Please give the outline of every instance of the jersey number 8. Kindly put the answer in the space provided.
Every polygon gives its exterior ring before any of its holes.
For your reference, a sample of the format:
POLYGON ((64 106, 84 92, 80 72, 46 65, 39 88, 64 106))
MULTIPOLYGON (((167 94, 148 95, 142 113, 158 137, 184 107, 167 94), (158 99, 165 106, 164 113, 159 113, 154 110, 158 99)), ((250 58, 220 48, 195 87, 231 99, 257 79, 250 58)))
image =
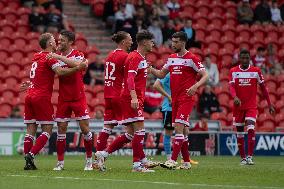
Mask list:
POLYGON ((33 62, 32 67, 30 73, 30 78, 34 78, 35 76, 35 71, 37 67, 37 62, 33 62))

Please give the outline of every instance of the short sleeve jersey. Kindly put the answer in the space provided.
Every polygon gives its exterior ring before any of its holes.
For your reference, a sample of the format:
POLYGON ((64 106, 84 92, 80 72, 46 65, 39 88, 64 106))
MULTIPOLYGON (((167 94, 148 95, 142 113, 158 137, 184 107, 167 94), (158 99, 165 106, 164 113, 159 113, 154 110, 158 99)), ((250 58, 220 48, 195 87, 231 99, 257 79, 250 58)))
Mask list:
POLYGON ((145 95, 146 86, 147 72, 147 67, 148 65, 146 59, 137 51, 132 51, 128 56, 125 62, 124 77, 124 87, 125 89, 123 93, 123 96, 129 96, 130 98, 130 92, 128 89, 127 78, 128 80, 128 73, 131 72, 136 74, 134 81, 135 83, 135 90, 138 98, 143 99, 144 101, 145 95))
POLYGON ((262 83, 264 82, 264 78, 259 68, 254 66, 249 66, 249 68, 245 70, 244 70, 239 66, 235 66, 237 67, 233 67, 230 71, 229 80, 230 83, 234 83, 235 88, 236 92, 236 96, 240 99, 242 105, 238 108, 244 109, 257 108, 256 100, 257 92, 257 87, 258 83, 262 83))
POLYGON ((116 49, 110 53, 106 59, 105 66, 105 77, 104 96, 106 98, 110 98, 119 97, 121 94, 122 89, 123 85, 124 73, 124 64, 126 59, 128 55, 128 53, 121 49, 116 49))
POLYGON ((53 70, 54 69, 58 66, 57 61, 58 60, 52 59, 47 59, 46 57, 49 52, 38 52, 40 53, 35 53, 33 58, 32 61, 32 67, 30 71, 30 77, 31 85, 28 91, 28 95, 45 96, 50 97, 52 96, 54 79, 55 73, 53 70))
POLYGON ((170 80, 171 92, 173 101, 178 100, 180 100, 186 98, 190 98, 194 99, 194 97, 189 97, 186 93, 186 89, 190 88, 192 86, 196 83, 196 78, 199 71, 205 70, 205 69, 200 60, 197 56, 190 52, 186 52, 183 56, 178 56, 178 54, 173 54, 169 56, 165 65, 164 66, 165 69, 169 70, 170 74, 170 80))

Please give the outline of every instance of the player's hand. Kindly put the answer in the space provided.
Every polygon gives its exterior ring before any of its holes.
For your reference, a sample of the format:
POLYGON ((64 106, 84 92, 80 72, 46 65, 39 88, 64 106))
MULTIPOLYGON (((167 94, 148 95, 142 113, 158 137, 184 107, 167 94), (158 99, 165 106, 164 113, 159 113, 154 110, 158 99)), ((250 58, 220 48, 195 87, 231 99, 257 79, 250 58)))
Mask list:
POLYGON ((89 60, 85 59, 78 65, 78 69, 81 70, 86 69, 88 65, 88 61, 89 60))
POLYGON ((196 92, 197 91, 197 87, 198 86, 194 85, 192 86, 188 89, 186 90, 187 92, 188 97, 189 96, 193 96, 196 92))
POLYGON ((135 98, 131 100, 131 107, 136 110, 136 108, 137 110, 139 106, 139 102, 137 98, 135 100, 135 98))
POLYGON ((172 104, 172 100, 171 96, 168 96, 169 103, 172 104))
POLYGON ((149 66, 147 68, 147 74, 151 74, 152 73, 152 69, 153 69, 152 65, 148 64, 149 66))
POLYGON ((241 104, 241 102, 239 98, 237 97, 234 98, 234 103, 236 106, 240 106, 241 104))
POLYGON ((20 88, 20 92, 26 91, 29 87, 31 83, 30 81, 26 81, 22 83, 21 82, 20 88))
POLYGON ((55 53, 50 53, 48 54, 47 54, 46 58, 49 59, 54 59, 52 58, 56 59, 59 59, 59 56, 61 56, 55 53))
POLYGON ((273 105, 270 105, 269 107, 269 111, 271 115, 274 115, 275 113, 275 109, 273 105))

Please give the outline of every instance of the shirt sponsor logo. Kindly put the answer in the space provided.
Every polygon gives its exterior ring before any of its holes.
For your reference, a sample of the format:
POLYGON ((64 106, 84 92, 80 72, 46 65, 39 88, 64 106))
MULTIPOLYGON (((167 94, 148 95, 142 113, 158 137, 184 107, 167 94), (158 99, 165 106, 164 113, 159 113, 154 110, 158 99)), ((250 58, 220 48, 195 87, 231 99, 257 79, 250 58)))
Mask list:
POLYGON ((250 86, 251 85, 250 81, 251 83, 251 79, 239 79, 239 85, 242 86, 250 86))

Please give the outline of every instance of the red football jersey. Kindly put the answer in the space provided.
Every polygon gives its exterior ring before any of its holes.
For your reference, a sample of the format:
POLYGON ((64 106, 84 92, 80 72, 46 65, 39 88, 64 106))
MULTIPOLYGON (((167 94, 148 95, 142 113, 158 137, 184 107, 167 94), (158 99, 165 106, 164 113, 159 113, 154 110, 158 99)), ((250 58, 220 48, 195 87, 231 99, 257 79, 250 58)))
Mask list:
POLYGON ((121 49, 117 49, 109 53, 108 57, 106 58, 105 67, 105 77, 104 96, 106 98, 110 98, 119 97, 121 94, 124 76, 124 63, 128 55, 128 53, 121 49))
MULTIPOLYGON (((190 97, 186 94, 186 90, 196 83, 196 78, 199 71, 205 70, 205 69, 200 60, 197 56, 190 52, 187 52, 186 54, 181 57, 177 54, 173 54, 169 56, 165 65, 164 66, 165 69, 169 70, 170 74, 170 83, 172 99, 174 100, 186 98, 190 97)), ((191 98, 194 99, 194 97, 191 98)))
POLYGON ((128 72, 132 72, 136 74, 134 81, 135 83, 135 89, 137 96, 138 99, 143 99, 144 101, 145 95, 146 86, 147 72, 147 67, 148 65, 146 60, 138 51, 134 51, 130 53, 129 54, 125 62, 124 77, 124 89, 123 95, 126 96, 130 97, 130 92, 128 89, 127 79, 128 77, 128 72))
POLYGON ((30 77, 31 85, 28 91, 28 95, 42 96, 46 96, 50 97, 52 96, 54 79, 55 73, 53 69, 60 65, 57 64, 57 60, 53 59, 47 59, 46 57, 49 52, 40 52, 34 54, 32 66, 30 73, 30 77))
POLYGON ((264 82, 264 78, 259 68, 254 66, 249 66, 249 68, 245 70, 241 69, 241 67, 239 66, 238 66, 231 68, 229 78, 230 76, 230 83, 234 83, 235 84, 236 96, 240 99, 241 103, 240 109, 242 109, 257 108, 256 101, 257 91, 257 87, 258 83, 262 83, 264 82))
MULTIPOLYGON (((75 101, 80 99, 85 96, 84 89, 84 85, 83 81, 84 71, 79 71, 67 76, 60 76, 59 79, 59 100, 68 101, 75 101)), ((81 52, 77 50, 72 49, 71 52, 65 57, 70 58, 76 60, 83 60, 85 55, 81 52)), ((59 65, 64 68, 68 68, 68 65, 61 61, 58 61, 58 65, 59 65)))

